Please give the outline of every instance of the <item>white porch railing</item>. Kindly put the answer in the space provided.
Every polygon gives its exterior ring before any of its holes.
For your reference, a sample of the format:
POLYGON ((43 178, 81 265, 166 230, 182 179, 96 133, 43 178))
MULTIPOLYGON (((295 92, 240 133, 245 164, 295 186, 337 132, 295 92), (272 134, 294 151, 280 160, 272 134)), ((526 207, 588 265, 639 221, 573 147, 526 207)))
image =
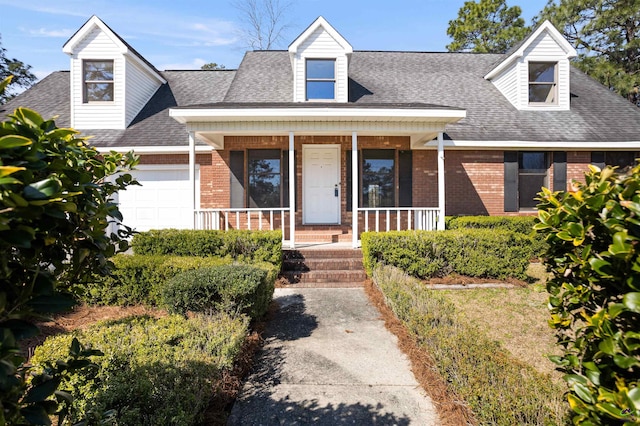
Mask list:
POLYGON ((436 230, 438 222, 439 212, 439 208, 409 207, 402 207, 398 208, 386 207, 380 207, 378 208, 358 208, 357 212, 363 216, 364 232, 372 231, 379 232, 387 232, 393 230, 436 230))
POLYGON ((237 209, 198 209, 194 211, 194 221, 195 229, 225 230, 234 229, 261 230, 282 230, 283 236, 283 240, 285 240, 286 223, 285 219, 291 208, 239 208, 237 209))

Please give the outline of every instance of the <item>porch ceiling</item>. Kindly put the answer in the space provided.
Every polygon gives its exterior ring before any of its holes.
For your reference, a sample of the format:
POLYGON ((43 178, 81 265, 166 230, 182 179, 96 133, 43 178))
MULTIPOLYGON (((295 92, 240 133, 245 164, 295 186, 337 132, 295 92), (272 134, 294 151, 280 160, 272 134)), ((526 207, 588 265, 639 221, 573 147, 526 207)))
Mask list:
POLYGON ((232 104, 226 105, 220 104, 170 109, 170 116, 179 122, 187 125, 187 131, 195 133, 196 137, 218 149, 224 149, 224 136, 264 136, 287 135, 292 131, 296 135, 351 135, 353 131, 365 136, 372 135, 379 136, 390 135, 411 137, 411 149, 427 149, 425 143, 435 138, 439 132, 444 132, 447 124, 456 122, 466 116, 466 111, 462 109, 424 104, 375 105, 361 106, 328 104, 306 103, 302 104, 271 105, 267 107, 251 104, 238 106, 232 104))

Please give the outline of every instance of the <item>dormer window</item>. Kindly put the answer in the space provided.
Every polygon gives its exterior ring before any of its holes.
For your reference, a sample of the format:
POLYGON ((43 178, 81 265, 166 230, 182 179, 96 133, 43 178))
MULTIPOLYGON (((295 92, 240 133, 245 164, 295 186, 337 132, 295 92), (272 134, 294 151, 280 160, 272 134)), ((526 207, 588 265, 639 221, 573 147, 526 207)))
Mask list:
POLYGON ((84 60, 83 65, 84 103, 95 102, 109 102, 114 101, 114 60, 84 60))
POLYGON ((557 62, 529 62, 529 105, 553 105, 557 104, 557 62))
POLYGON ((336 100, 335 88, 336 84, 335 59, 306 59, 306 100, 336 100))

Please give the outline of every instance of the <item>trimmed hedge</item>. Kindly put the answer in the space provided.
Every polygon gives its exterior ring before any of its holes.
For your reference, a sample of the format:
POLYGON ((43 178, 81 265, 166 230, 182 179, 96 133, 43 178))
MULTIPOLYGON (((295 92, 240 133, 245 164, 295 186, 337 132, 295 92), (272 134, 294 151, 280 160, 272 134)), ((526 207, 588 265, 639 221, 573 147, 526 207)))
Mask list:
POLYGON ((448 231, 394 231, 383 233, 366 232, 361 235, 364 266, 370 277, 377 263, 395 266, 416 277, 423 279, 456 273, 473 277, 503 279, 509 278, 526 279, 526 272, 532 253, 531 238, 523 234, 499 230, 479 229, 460 229, 448 231))
POLYGON ((267 264, 262 268, 249 265, 235 264, 186 271, 178 274, 168 281, 162 289, 162 305, 172 312, 184 315, 189 311, 196 312, 224 311, 233 314, 244 313, 255 319, 263 316, 266 312, 273 295, 275 282, 278 272, 274 267, 267 264))
POLYGON ((103 305, 131 305, 142 304, 154 306, 159 305, 161 290, 165 283, 177 274, 187 270, 223 265, 231 263, 232 259, 223 259, 211 257, 192 257, 149 255, 118 255, 112 258, 115 267, 109 276, 96 277, 96 281, 88 286, 86 291, 82 297, 85 303, 103 305))
POLYGON ((533 229, 536 220, 536 216, 461 216, 457 217, 448 217, 446 220, 446 229, 469 229, 467 228, 502 230, 520 233, 532 237, 532 251, 535 257, 542 257, 546 252, 548 246, 544 238, 533 229))
POLYGON ((567 424, 568 417, 563 402, 563 389, 553 384, 551 377, 538 372, 534 368, 515 358, 497 342, 489 340, 481 330, 459 315, 454 305, 436 290, 429 290, 419 281, 396 268, 379 265, 374 271, 373 280, 384 295, 388 305, 425 351, 429 353, 438 372, 445 378, 452 390, 469 404, 479 424, 504 425, 552 425, 567 424))
POLYGON ((271 263, 280 269, 282 265, 282 231, 259 231, 237 230, 220 231, 212 230, 187 230, 165 229, 163 230, 153 230, 137 234, 133 238, 131 245, 135 254, 146 255, 202 256, 229 257, 239 261, 246 260, 271 263))
POLYGON ((222 387, 220 381, 223 370, 232 368, 234 362, 248 333, 248 321, 246 317, 234 317, 222 314, 213 317, 199 316, 187 319, 176 315, 158 319, 147 317, 132 317, 120 320, 98 323, 81 332, 51 337, 36 349, 31 361, 38 368, 46 368, 46 364, 65 357, 73 337, 102 351, 105 355, 90 358, 98 365, 96 381, 78 372, 71 374, 68 380, 62 382, 60 389, 65 389, 73 395, 74 416, 70 420, 70 424, 86 417, 91 413, 102 413, 107 409, 115 410, 117 424, 121 426, 190 425, 200 424, 203 420, 203 414, 215 392, 222 387))

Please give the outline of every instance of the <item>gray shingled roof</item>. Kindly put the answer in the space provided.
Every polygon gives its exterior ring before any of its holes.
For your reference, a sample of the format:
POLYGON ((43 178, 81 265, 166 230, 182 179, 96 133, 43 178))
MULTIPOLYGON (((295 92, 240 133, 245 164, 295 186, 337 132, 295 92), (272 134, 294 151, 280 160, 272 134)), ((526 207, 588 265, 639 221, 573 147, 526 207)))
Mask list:
MULTIPOLYGON (((354 51, 350 63, 349 100, 351 105, 361 107, 464 108, 468 117, 448 127, 446 137, 455 140, 498 141, 531 141, 620 142, 640 140, 640 110, 576 69, 571 70, 571 111, 519 111, 484 77, 502 56, 493 54, 354 51)), ((237 71, 168 71, 161 73, 168 81, 155 95, 126 130, 83 130, 83 133, 97 135, 93 142, 99 146, 161 146, 187 144, 186 128, 168 116, 168 108, 185 106, 218 108, 265 107, 302 107, 307 104, 293 104, 291 63, 287 51, 255 51, 247 53, 237 71)), ((69 72, 59 72, 51 75, 0 109, 2 115, 19 105, 26 105, 48 116, 59 115, 59 125, 69 125, 69 72)), ((328 107, 346 105, 331 103, 328 107)))
MULTIPOLYGON (((519 111, 503 96, 493 84, 483 78, 504 55, 497 54, 354 51, 349 66, 349 101, 357 104, 423 103, 467 109, 467 118, 447 127, 447 137, 454 140, 505 141, 513 140, 532 141, 640 141, 640 110, 576 69, 571 71, 571 111, 519 111)), ((247 53, 225 98, 225 102, 243 103, 248 102, 284 103, 292 101, 292 69, 287 51, 255 51, 247 53)))
MULTIPOLYGON (((94 136, 90 141, 97 147, 175 146, 189 144, 186 127, 169 117, 169 108, 194 103, 203 103, 220 102, 227 91, 235 73, 233 70, 195 71, 167 71, 160 73, 168 82, 159 88, 152 98, 131 123, 128 128, 123 130, 83 129, 82 134, 94 136)), ((61 71, 53 73, 5 105, 0 106, 0 116, 5 116, 20 106, 26 106, 37 111, 45 118, 59 117, 55 123, 60 127, 70 126, 70 94, 69 72, 61 71)))

